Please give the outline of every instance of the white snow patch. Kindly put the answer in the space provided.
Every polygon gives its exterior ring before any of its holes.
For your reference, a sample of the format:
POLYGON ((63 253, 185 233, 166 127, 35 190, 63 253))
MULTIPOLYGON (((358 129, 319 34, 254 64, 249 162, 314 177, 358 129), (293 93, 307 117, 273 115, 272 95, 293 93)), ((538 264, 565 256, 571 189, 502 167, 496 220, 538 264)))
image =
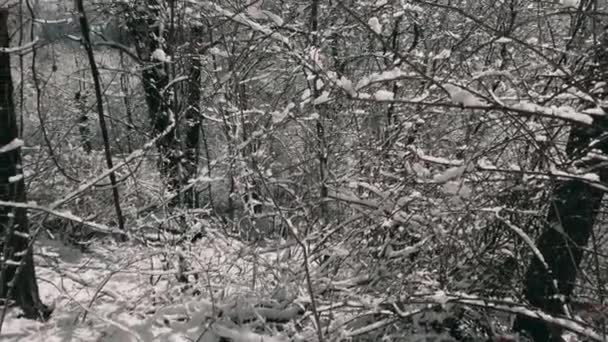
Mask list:
POLYGON ((413 148, 412 149, 420 159, 431 163, 438 164, 454 166, 460 167, 464 164, 463 160, 458 160, 460 159, 453 160, 441 157, 437 157, 429 155, 426 155, 422 150, 413 148))
POLYGON ((165 51, 159 48, 155 50, 154 50, 151 56, 151 59, 154 60, 162 62, 166 62, 166 63, 170 62, 170 58, 165 52, 165 51))
POLYGON ((310 89, 305 89, 302 94, 301 97, 302 100, 306 100, 311 96, 311 92, 310 89))
POLYGON ((20 174, 13 176, 9 177, 8 181, 10 182, 8 183, 15 183, 23 179, 24 177, 24 176, 21 172, 20 174))
POLYGON ((337 85, 343 89, 345 91, 351 96, 355 97, 356 95, 352 81, 344 76, 343 76, 337 81, 337 85))
POLYGON ((278 26, 283 26, 284 22, 284 21, 282 18, 275 14, 271 12, 264 10, 262 12, 266 17, 272 21, 278 26))
POLYGON ((580 0, 560 0, 560 2, 563 7, 570 8, 578 8, 579 4, 580 4, 580 0))
POLYGON ((600 182, 600 178, 598 174, 594 173, 586 173, 581 176, 581 178, 594 182, 600 182))
POLYGON ((16 138, 17 139, 14 139, 6 145, 5 145, 0 148, 0 153, 4 153, 12 151, 21 147, 24 145, 24 141, 20 139, 16 138))
POLYGON ((285 120, 285 119, 289 114, 291 109, 295 108, 295 103, 289 103, 282 112, 276 111, 272 112, 272 122, 276 124, 281 122, 285 120))
POLYGON ((442 85, 448 93, 450 97, 452 103, 466 107, 479 107, 488 106, 485 102, 469 91, 457 86, 449 84, 442 85))
POLYGON ((592 108, 586 109, 582 111, 583 114, 596 115, 606 115, 606 113, 603 108, 599 107, 596 107, 592 108))
POLYGON ((318 89, 319 90, 323 88, 324 84, 323 80, 319 78, 319 79, 316 80, 316 85, 315 83, 316 89, 318 89))
POLYGON ((423 12, 423 8, 417 5, 415 5, 408 3, 403 3, 402 1, 402 8, 406 11, 419 12, 423 12))
POLYGON ((447 303, 450 299, 450 298, 445 292, 440 290, 441 291, 437 291, 431 298, 437 303, 443 305, 447 303))
POLYGON ((479 167, 480 167, 483 169, 494 169, 496 168, 494 164, 486 157, 483 157, 479 159, 477 163, 479 167))
MULTIPOLYGON (((227 10, 216 4, 214 4, 215 9, 217 12, 233 21, 240 23, 247 26, 256 31, 260 32, 269 36, 275 40, 289 46, 290 43, 288 38, 275 31, 269 27, 260 24, 252 20, 247 17, 242 13, 236 14, 228 10, 227 10)), ((273 18, 270 19, 273 20, 273 18)))
POLYGON ((212 47, 209 51, 212 55, 214 55, 222 57, 229 57, 229 55, 227 52, 220 49, 216 47, 212 47))
POLYGON ((251 18, 260 20, 261 19, 265 19, 265 15, 261 9, 260 10, 261 1, 255 1, 255 3, 253 4, 248 5, 247 9, 247 13, 251 18))
POLYGON ((433 177, 433 181, 440 183, 446 182, 452 179, 462 176, 466 168, 464 165, 462 166, 453 167, 449 168, 442 173, 438 174, 433 177))
POLYGON ((529 102, 521 102, 516 104, 512 105, 512 108, 523 111, 538 114, 543 116, 559 118, 567 120, 572 121, 583 123, 589 125, 593 124, 593 119, 590 115, 577 112, 571 107, 567 106, 555 107, 557 106, 546 107, 529 102))
POLYGON ((379 21, 377 17, 373 17, 368 20, 368 24, 373 31, 377 34, 381 34, 382 32, 382 26, 379 21))
POLYGON ((323 69, 322 55, 320 49, 316 47, 312 47, 311 49, 310 47, 309 55, 310 59, 320 68, 323 69))
POLYGON ((378 90, 374 95, 374 97, 376 100, 383 101, 390 101, 394 99, 394 93, 390 91, 384 90, 380 89, 382 90, 378 90))
POLYGON ((323 92, 320 96, 315 99, 314 98, 313 104, 315 105, 319 105, 327 102, 330 101, 329 94, 329 92, 327 91, 323 91, 323 92))
POLYGON ((470 197, 472 192, 469 186, 462 182, 454 181, 449 181, 444 184, 443 189, 444 193, 451 195, 458 196, 465 199, 470 197))
POLYGON ((451 52, 453 52, 449 49, 444 49, 438 54, 433 57, 433 60, 438 60, 447 59, 451 56, 451 52))
POLYGON ((430 176, 430 171, 420 163, 416 162, 417 163, 412 164, 412 169, 416 174, 418 177, 422 178, 426 178, 430 176))
POLYGON ((34 22, 43 24, 47 24, 51 25, 56 24, 68 24, 72 22, 73 21, 72 18, 67 18, 54 20, 40 19, 36 18, 35 20, 34 18, 34 22))
POLYGON ((391 81, 409 75, 397 67, 393 68, 393 69, 385 71, 381 73, 375 73, 365 77, 357 83, 356 89, 360 89, 373 83, 380 82, 391 81))

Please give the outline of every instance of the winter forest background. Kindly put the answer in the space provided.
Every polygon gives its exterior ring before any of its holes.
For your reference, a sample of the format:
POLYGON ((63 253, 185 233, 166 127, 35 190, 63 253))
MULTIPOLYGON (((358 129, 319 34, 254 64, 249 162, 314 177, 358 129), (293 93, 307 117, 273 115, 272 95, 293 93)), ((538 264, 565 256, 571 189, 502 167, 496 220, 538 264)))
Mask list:
POLYGON ((0 0, 0 299, 0 341, 535 341, 607 341, 608 234, 604 193, 608 188, 608 3, 597 0, 362 0, 183 0, 0 0))

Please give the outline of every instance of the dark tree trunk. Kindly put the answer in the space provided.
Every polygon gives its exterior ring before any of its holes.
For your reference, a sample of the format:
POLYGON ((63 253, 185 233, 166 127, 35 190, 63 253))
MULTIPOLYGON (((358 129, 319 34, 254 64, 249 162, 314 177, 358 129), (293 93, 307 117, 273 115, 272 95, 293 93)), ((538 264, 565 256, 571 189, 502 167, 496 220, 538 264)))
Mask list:
MULTIPOLYGON (((159 16, 156 1, 149 0, 147 8, 133 8, 129 9, 127 24, 132 37, 134 38, 138 57, 147 64, 142 73, 142 80, 148 112, 153 132, 156 135, 166 130, 171 124, 169 113, 169 95, 162 92, 169 83, 166 62, 153 59, 153 52, 163 47, 159 42, 160 36, 158 20, 159 16)), ((179 190, 179 163, 180 159, 177 146, 178 141, 175 128, 157 142, 157 148, 159 152, 159 170, 169 186, 173 190, 179 190)))
MULTIPOLYGON (((537 257, 533 257, 525 277, 524 290, 525 297, 530 304, 551 314, 558 315, 564 314, 564 306, 573 292, 579 267, 583 256, 583 250, 587 245, 604 195, 604 191, 584 182, 573 180, 559 182, 553 193, 544 231, 538 239, 537 246, 549 267, 548 272, 537 257)), ((590 143, 594 142, 593 149, 599 149, 604 154, 608 153, 608 140, 603 136, 608 130, 608 119, 596 116, 592 127, 579 125, 574 125, 571 130, 566 150, 567 155, 573 160, 579 160, 578 167, 599 169, 601 183, 608 183, 608 169, 600 165, 598 161, 588 161, 581 163, 580 158, 586 155, 590 148, 590 143)), ((514 323, 514 330, 526 333, 536 342, 561 341, 561 331, 540 320, 519 315, 514 323)), ((604 82, 608 74, 605 61, 608 56, 605 48, 608 44, 608 36, 604 35, 596 48, 595 60, 579 73, 588 75, 585 86, 590 90, 599 82, 604 82)), ((608 93, 598 94, 598 98, 606 98, 608 93)))
MULTIPOLYGON (((79 13, 79 18, 81 31, 83 38, 83 44, 87 54, 93 79, 99 123, 102 135, 104 146, 104 152, 107 168, 113 169, 113 162, 110 148, 109 135, 105 120, 103 104, 103 99, 99 72, 95 60, 90 35, 90 29, 87 17, 84 8, 83 0, 76 0, 76 6, 79 13)), ((109 177, 112 188, 113 200, 119 228, 121 230, 125 230, 124 218, 120 204, 120 198, 115 172, 110 172, 109 177)), ((118 238, 123 241, 125 240, 125 235, 118 238)))
MULTIPOLYGON (((197 175, 199 159, 201 124, 200 106, 201 94, 201 60, 198 54, 200 47, 198 43, 200 40, 195 37, 203 37, 203 30, 202 26, 197 26, 192 29, 192 35, 194 47, 190 67, 190 77, 188 85, 187 103, 187 107, 185 115, 185 154, 183 164, 182 186, 184 186, 197 175)), ((190 188, 184 195, 184 204, 189 207, 193 208, 198 206, 196 192, 194 188, 190 188)))
MULTIPOLYGON (((558 315, 563 314, 563 303, 572 293, 575 284, 577 273, 583 254, 583 248, 587 245, 603 196, 603 191, 581 181, 571 180, 561 182, 555 189, 547 217, 547 225, 537 242, 537 247, 542 254, 549 267, 549 273, 538 258, 534 257, 526 273, 524 295, 530 304, 552 314, 558 315), (562 299, 556 298, 556 294, 560 294, 562 299), (554 282, 557 281, 557 290, 554 282)), ((521 316, 515 320, 514 329, 529 334, 536 342, 545 341, 561 341, 557 331, 540 320, 521 316)), ((574 127, 570 134, 567 150, 569 155, 574 156, 579 151, 587 147, 592 138, 599 136, 603 130, 598 128, 574 127)), ((601 182, 608 182, 608 173, 603 168, 600 172, 601 182)), ((608 144, 605 142, 598 146, 604 153, 608 153, 608 144)))
MULTIPOLYGON (((127 150, 130 155, 133 151, 132 136, 135 129, 135 125, 133 119, 133 115, 131 106, 131 102, 129 96, 130 92, 129 85, 129 73, 124 73, 120 78, 120 82, 121 90, 123 94, 123 102, 127 118, 127 150)), ((120 56, 121 67, 125 68, 124 67, 123 52, 121 51, 120 56)))
POLYGON ((80 114, 78 121, 78 127, 81 139, 82 147, 86 154, 90 154, 92 151, 91 135, 91 131, 88 125, 88 110, 86 100, 86 94, 82 90, 75 93, 75 98, 76 106, 80 114))
MULTIPOLYGON (((326 141, 323 110, 318 110, 321 114, 320 118, 316 121, 316 131, 319 142, 319 150, 318 154, 319 164, 319 177, 321 185, 320 188, 321 206, 321 210, 324 216, 327 210, 326 203, 323 202, 328 195, 328 189, 326 183, 326 178, 328 162, 326 141)), ((310 24, 310 28, 312 39, 311 44, 314 48, 318 48, 319 37, 318 26, 318 22, 319 0, 312 0, 311 5, 310 24)), ((316 74, 312 82, 313 94, 313 98, 318 98, 320 90, 317 87, 318 74, 316 74)), ((318 73, 318 70, 313 71, 318 73)))
MULTIPOLYGON (((143 72, 144 91, 153 133, 155 135, 159 134, 165 130, 170 124, 169 110, 167 102, 161 91, 168 85, 168 78, 162 67, 156 66, 143 72)), ((160 172, 167 182, 170 188, 174 190, 178 188, 178 182, 179 160, 176 155, 177 138, 175 129, 157 141, 157 146, 159 153, 159 159, 158 163, 160 172)))
MULTIPOLYGON (((25 208, 16 208, 0 206, 0 237, 2 245, 2 258, 8 262, 1 263, 0 280, 0 298, 11 299, 21 308, 25 317, 36 319, 47 319, 52 311, 40 301, 38 290, 31 246, 31 237, 28 233, 28 222, 25 208)), ((15 202, 25 202, 26 198, 24 181, 22 177, 21 161, 16 114, 12 96, 13 90, 10 68, 10 59, 8 53, 0 52, 0 148, 6 148, 5 152, 0 152, 0 200, 15 202), (6 146, 12 146, 17 148, 10 148, 6 146)), ((0 8, 0 47, 9 47, 8 24, 8 10, 0 8)))

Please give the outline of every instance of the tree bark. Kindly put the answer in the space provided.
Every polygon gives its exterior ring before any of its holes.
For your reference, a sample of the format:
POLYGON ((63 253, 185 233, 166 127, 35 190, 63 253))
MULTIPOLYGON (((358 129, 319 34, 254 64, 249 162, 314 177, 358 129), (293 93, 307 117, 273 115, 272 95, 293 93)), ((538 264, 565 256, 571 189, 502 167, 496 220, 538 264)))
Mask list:
MULTIPOLYGON (((76 4, 80 19, 80 26, 83 38, 83 42, 89 62, 95 90, 97 109, 100 127, 103 139, 106 164, 109 170, 113 168, 113 162, 110 147, 108 130, 105 121, 102 92, 99 72, 95 60, 90 35, 90 28, 84 8, 83 0, 77 0, 76 4)), ((125 231, 124 218, 120 204, 120 198, 115 172, 110 172, 109 177, 112 188, 113 200, 119 229, 125 231)), ((124 241, 126 236, 122 235, 118 238, 124 241)))
MULTIPOLYGON (((187 104, 187 108, 185 114, 185 152, 183 164, 182 186, 186 186, 190 180, 196 177, 198 169, 200 144, 201 120, 200 110, 201 90, 201 60, 198 54, 200 47, 197 43, 201 40, 194 37, 203 37, 203 26, 196 26, 192 28, 193 46, 193 56, 190 62, 190 77, 188 85, 187 104)), ((190 188, 184 195, 184 204, 188 207, 195 208, 198 204, 195 188, 190 188)))
MULTIPOLYGON (((603 196, 603 190, 598 189, 587 183, 575 180, 562 181, 555 189, 547 217, 547 225, 537 242, 537 246, 549 267, 547 271, 541 261, 534 256, 527 271, 525 279, 524 295, 530 304, 554 315, 564 314, 563 306, 573 291, 579 266, 583 255, 583 249, 587 244, 593 228, 603 196)), ((521 316, 516 319, 514 326, 515 330, 527 333, 535 342, 546 341, 560 341, 559 332, 540 320, 521 316)), ((574 127, 570 134, 567 149, 569 155, 574 156, 579 151, 587 147, 592 138, 599 136, 603 130, 599 128, 574 127)), ((600 178, 602 182, 608 182, 608 174, 606 169, 600 169, 600 178)), ((608 153, 608 144, 604 142, 599 147, 603 153, 608 153)))
POLYGON ((76 106, 80 114, 78 121, 78 125, 79 133, 81 138, 81 142, 83 150, 86 154, 90 154, 92 152, 91 131, 88 125, 88 110, 86 102, 86 94, 84 90, 80 90, 75 94, 75 98, 76 106))
MULTIPOLYGON (((328 189, 326 183, 326 179, 328 162, 325 126, 324 125, 324 111, 313 104, 313 108, 319 111, 320 116, 316 123, 316 128, 317 138, 319 141, 319 149, 318 153, 319 165, 320 192, 321 204, 321 210, 324 216, 327 211, 327 207, 324 201, 328 195, 328 189)), ((315 49, 315 53, 318 53, 319 49, 318 43, 319 37, 318 27, 319 0, 312 0, 311 5, 310 24, 311 38, 311 48, 315 49)), ((314 99, 318 98, 320 90, 317 86, 318 74, 318 68, 315 64, 315 75, 312 82, 313 94, 314 99)))
MULTIPOLYGON (((0 205, 0 233, 2 248, 2 259, 0 275, 0 298, 13 300, 22 310, 25 317, 35 319, 47 319, 52 311, 40 301, 33 260, 32 239, 28 232, 29 228, 26 210, 22 208, 14 208, 0 205)), ((13 99, 13 89, 9 54, 0 50, 0 148, 6 148, 5 152, 0 152, 0 199, 4 201, 17 202, 25 202, 26 198, 18 136, 17 121, 13 99)), ((0 8, 0 47, 9 47, 8 22, 9 13, 7 9, 0 8)))
MULTIPOLYGON (((142 72, 142 81, 144 89, 145 99, 152 128, 154 135, 162 132, 171 124, 169 113, 170 108, 168 98, 163 92, 169 81, 167 70, 167 62, 153 59, 153 53, 163 45, 158 42, 163 38, 163 33, 158 30, 160 17, 157 2, 153 0, 147 0, 148 8, 140 9, 129 9, 127 24, 129 30, 135 42, 136 49, 139 59, 148 64, 142 72)), ((159 170, 171 190, 179 190, 180 183, 179 178, 179 164, 180 160, 176 130, 174 129, 157 141, 157 147, 159 154, 159 170)))
MULTIPOLYGON (((579 267, 583 256, 583 249, 587 246, 605 192, 588 183, 576 180, 559 181, 554 191, 546 220, 546 227, 536 243, 548 266, 548 271, 538 258, 533 257, 526 273, 524 287, 524 296, 530 304, 554 315, 563 315, 565 306, 573 292, 579 267)), ((590 148, 599 149, 604 154, 608 153, 608 140, 601 136, 608 131, 608 119, 596 115, 593 126, 574 125, 571 130, 565 151, 572 161, 585 156, 590 148)), ((528 334, 535 342, 562 341, 561 331, 538 319, 520 316, 514 321, 514 330, 528 334)), ((606 61, 608 55, 605 48, 608 44, 608 36, 606 32, 596 47, 594 59, 581 73, 587 75, 585 87, 592 90, 598 82, 604 82, 608 73, 606 61)), ((587 161, 576 166, 592 169, 599 172, 601 183, 608 183, 608 169, 600 165, 595 161, 587 161)), ((596 94, 599 98, 606 98, 608 93, 596 94)))

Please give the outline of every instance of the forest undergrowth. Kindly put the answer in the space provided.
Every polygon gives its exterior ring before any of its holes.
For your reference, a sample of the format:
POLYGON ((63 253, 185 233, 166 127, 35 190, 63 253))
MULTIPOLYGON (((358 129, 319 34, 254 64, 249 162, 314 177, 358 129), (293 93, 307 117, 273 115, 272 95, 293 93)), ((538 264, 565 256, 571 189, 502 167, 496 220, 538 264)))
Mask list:
POLYGON ((534 2, 519 0, 489 1, 248 1, 75 1, 73 5, 53 0, 34 3, 10 0, 15 5, 0 7, 0 138, 0 291, 5 301, 0 320, 0 341, 192 341, 213 342, 446 341, 485 342, 606 341, 608 309, 606 302, 607 214, 604 192, 608 190, 608 88, 607 84, 608 8, 597 0, 534 2))
MULTIPOLYGON (((225 237, 223 233, 208 229, 204 238, 186 247, 146 246, 135 241, 129 246, 97 242, 87 247, 86 251, 51 240, 43 240, 36 251, 41 297, 55 307, 53 320, 43 323, 17 318, 17 310, 11 311, 5 319, 3 330, 3 341, 217 341, 220 336, 234 339, 241 335, 252 337, 255 331, 266 341, 273 341, 270 336, 278 334, 277 328, 267 320, 285 323, 298 316, 309 301, 296 268, 298 256, 296 252, 288 256, 290 248, 277 251, 260 251, 234 239, 225 237), (190 278, 188 282, 178 280, 184 276, 190 278), (183 266, 184 256, 188 261, 188 267, 183 266), (245 325, 237 325, 238 321, 248 321, 245 325)), ((296 324, 301 326, 299 334, 305 335, 311 333, 307 317, 299 317, 298 323, 280 324, 284 334, 296 334, 296 324)))

